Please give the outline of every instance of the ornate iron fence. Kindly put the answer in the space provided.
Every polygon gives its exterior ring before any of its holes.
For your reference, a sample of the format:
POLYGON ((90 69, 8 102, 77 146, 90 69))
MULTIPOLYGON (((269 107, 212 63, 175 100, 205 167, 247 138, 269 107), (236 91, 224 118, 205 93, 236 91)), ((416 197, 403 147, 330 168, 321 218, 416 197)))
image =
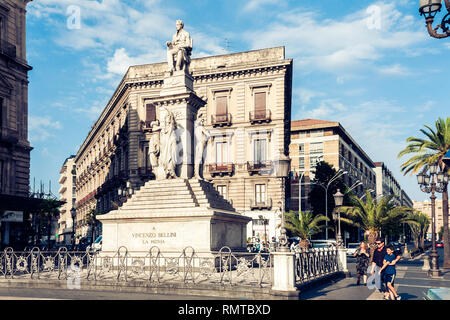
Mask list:
POLYGON ((273 279, 272 262, 270 254, 260 253, 232 252, 229 247, 224 247, 217 252, 211 253, 196 252, 192 247, 187 247, 181 252, 161 252, 159 248, 155 246, 147 252, 129 252, 126 247, 121 247, 115 252, 94 252, 90 251, 82 252, 69 251, 63 247, 56 251, 42 251, 37 248, 27 251, 16 252, 11 248, 7 248, 0 254, 0 276, 11 279, 28 279, 68 280, 76 277, 87 280, 121 282, 143 281, 151 285, 166 283, 240 285, 245 286, 271 287, 273 279))
POLYGON ((334 248, 324 248, 302 249, 295 250, 295 264, 296 282, 299 284, 325 276, 339 271, 337 249, 333 247, 334 248))

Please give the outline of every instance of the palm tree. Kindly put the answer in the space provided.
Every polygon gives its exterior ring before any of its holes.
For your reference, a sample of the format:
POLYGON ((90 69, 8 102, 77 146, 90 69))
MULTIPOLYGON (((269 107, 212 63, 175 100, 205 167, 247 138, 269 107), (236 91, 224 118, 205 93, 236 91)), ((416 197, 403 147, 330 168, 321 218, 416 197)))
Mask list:
MULTIPOLYGON (((450 169, 443 162, 444 155, 450 150, 450 116, 445 119, 438 118, 435 124, 437 130, 433 130, 430 126, 425 125, 427 130, 421 129, 419 131, 427 137, 425 139, 413 137, 409 137, 406 141, 409 143, 404 150, 401 151, 398 156, 399 158, 405 155, 410 154, 414 155, 411 158, 401 165, 401 169, 405 175, 409 173, 414 174, 420 171, 426 165, 437 163, 442 170, 447 170, 447 174, 450 169)), ((444 261, 443 268, 450 268, 450 250, 449 231, 448 228, 444 230, 444 261)), ((446 184, 442 194, 443 208, 443 225, 448 226, 448 187, 446 184)))
POLYGON ((376 199, 372 198, 370 191, 366 191, 365 200, 354 195, 350 195, 350 200, 353 206, 345 206, 340 209, 350 219, 340 219, 343 221, 351 224, 364 230, 367 237, 372 256, 375 246, 375 241, 377 237, 381 236, 382 230, 383 232, 390 223, 408 223, 414 221, 406 215, 412 210, 411 208, 395 206, 392 200, 395 195, 391 195, 383 197, 377 202, 376 199))
POLYGON ((317 215, 313 216, 312 212, 290 212, 285 214, 285 227, 297 236, 301 238, 300 247, 305 248, 309 247, 309 243, 308 239, 314 234, 321 232, 325 225, 319 224, 324 221, 329 221, 329 218, 322 215, 317 215))
POLYGON ((414 211, 409 214, 409 217, 415 221, 416 221, 416 223, 410 222, 408 224, 411 230, 412 235, 414 239, 415 247, 416 248, 420 248, 418 247, 424 248, 424 244, 425 236, 430 224, 430 221, 427 215, 422 213, 418 211, 414 211))
POLYGON ((58 217, 59 217, 60 212, 58 211, 62 204, 62 202, 55 199, 43 199, 42 203, 40 204, 38 214, 40 218, 39 221, 39 229, 41 225, 40 223, 41 219, 45 219, 47 222, 47 247, 48 251, 50 248, 51 226, 52 220, 58 217))

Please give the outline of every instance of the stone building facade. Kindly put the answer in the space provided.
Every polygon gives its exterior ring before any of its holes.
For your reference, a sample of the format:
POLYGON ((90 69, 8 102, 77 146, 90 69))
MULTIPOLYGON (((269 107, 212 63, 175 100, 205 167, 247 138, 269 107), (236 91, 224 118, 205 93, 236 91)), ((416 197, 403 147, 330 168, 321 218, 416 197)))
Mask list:
POLYGON ((26 58, 26 6, 29 1, 25 0, 2 0, 0 4, 0 194, 20 196, 28 196, 29 192, 30 158, 30 153, 32 149, 28 140, 28 72, 32 69, 28 64, 26 58))
POLYGON ((70 210, 76 206, 76 167, 74 161, 75 155, 74 155, 66 159, 60 171, 60 175, 59 182, 60 186, 59 191, 60 197, 59 201, 64 202, 60 209, 60 216, 58 222, 58 236, 59 234, 58 242, 66 244, 72 244, 73 223, 70 210))
POLYGON ((317 119, 292 120, 291 127, 291 141, 290 148, 291 166, 292 174, 298 178, 292 180, 290 206, 291 210, 298 210, 299 206, 299 192, 300 190, 301 206, 302 211, 309 211, 311 207, 308 201, 308 197, 311 187, 311 182, 314 178, 314 172, 316 163, 320 161, 324 161, 330 164, 337 170, 341 169, 348 172, 343 178, 344 183, 350 187, 360 181, 362 184, 354 188, 353 192, 358 195, 362 195, 364 191, 370 189, 375 190, 376 184, 376 176, 374 170, 375 166, 372 160, 343 127, 339 122, 319 120, 317 119), (299 178, 302 176, 302 188, 299 190, 299 178))
POLYGON ((375 162, 375 166, 374 170, 376 174, 376 196, 379 197, 390 195, 394 195, 393 202, 397 205, 402 205, 402 190, 400 185, 392 173, 383 162, 375 162))
MULTIPOLYGON (((256 236, 263 240, 276 236, 276 230, 279 223, 280 208, 285 202, 286 183, 276 176, 276 160, 281 153, 289 154, 292 71, 292 60, 285 58, 284 47, 278 47, 232 54, 192 59, 190 66, 195 94, 203 100, 195 117, 204 119, 204 127, 208 136, 204 162, 200 169, 204 178, 213 183, 219 193, 232 204, 235 210, 254 219, 248 224, 247 234, 256 236)), ((154 178, 149 159, 149 142, 151 135, 151 123, 159 118, 160 107, 148 102, 160 96, 167 63, 131 66, 80 148, 75 159, 77 175, 77 220, 83 223, 89 210, 94 209, 104 214, 118 207, 147 181, 154 178)), ((189 140, 194 137, 184 137, 189 140)))

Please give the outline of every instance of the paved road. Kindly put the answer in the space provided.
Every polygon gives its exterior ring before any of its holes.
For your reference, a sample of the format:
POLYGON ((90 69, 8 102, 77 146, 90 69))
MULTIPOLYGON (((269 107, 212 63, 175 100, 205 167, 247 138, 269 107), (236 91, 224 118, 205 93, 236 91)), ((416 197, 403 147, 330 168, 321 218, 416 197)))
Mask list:
MULTIPOLYGON (((450 271, 446 271, 440 279, 432 279, 428 278, 427 273, 422 270, 423 263, 423 259, 418 258, 413 260, 401 260, 397 265, 396 290, 402 296, 402 300, 423 300, 428 290, 428 289, 441 287, 446 288, 450 288, 450 271)), ((381 300, 384 296, 377 291, 370 289, 362 285, 356 286, 356 268, 355 259, 349 257, 348 262, 348 268, 351 274, 351 278, 346 278, 333 283, 328 283, 301 294, 301 300, 381 300)), ((438 253, 442 260, 443 254, 443 249, 438 249, 438 253)), ((440 265, 443 265, 441 260, 440 265)))

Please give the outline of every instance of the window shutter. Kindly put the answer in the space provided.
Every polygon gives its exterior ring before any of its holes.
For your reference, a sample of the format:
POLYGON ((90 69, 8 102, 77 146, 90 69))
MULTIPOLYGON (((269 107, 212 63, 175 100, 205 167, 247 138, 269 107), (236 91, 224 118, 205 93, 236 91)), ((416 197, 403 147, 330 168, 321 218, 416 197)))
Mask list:
POLYGON ((147 104, 146 107, 146 121, 147 123, 151 123, 151 122, 156 120, 156 109, 154 104, 147 104))
POLYGON ((228 97, 226 96, 218 96, 220 97, 216 97, 216 114, 217 116, 221 116, 226 115, 227 111, 227 101, 228 97))
POLYGON ((255 117, 256 119, 263 118, 265 117, 266 109, 266 94, 265 92, 261 92, 259 93, 255 93, 255 117))

